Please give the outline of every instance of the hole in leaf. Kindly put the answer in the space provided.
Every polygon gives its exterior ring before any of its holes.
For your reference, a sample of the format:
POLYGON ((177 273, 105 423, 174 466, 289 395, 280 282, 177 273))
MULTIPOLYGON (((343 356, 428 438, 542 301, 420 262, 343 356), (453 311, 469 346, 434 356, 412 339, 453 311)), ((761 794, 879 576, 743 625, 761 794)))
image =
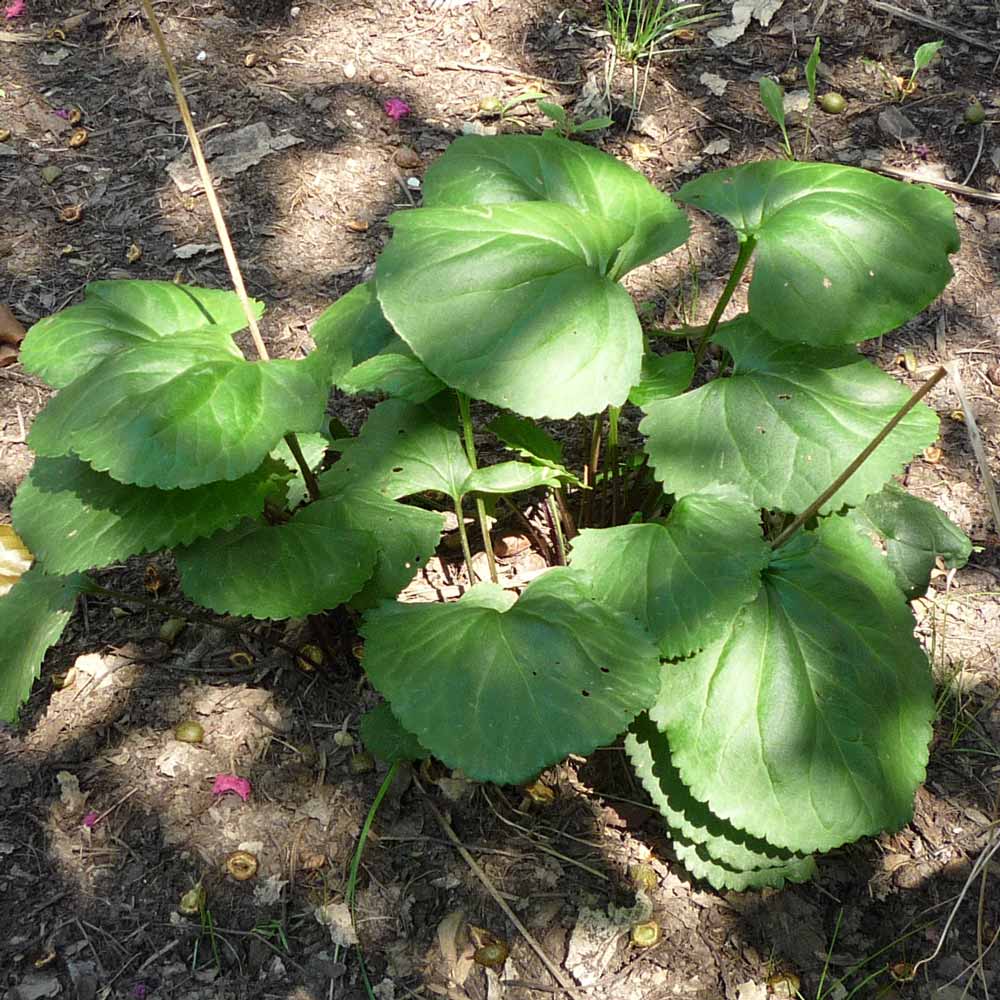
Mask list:
POLYGON ((590 693, 588 690, 584 689, 580 691, 583 697, 590 697, 590 693))
POLYGON ((398 467, 393 467, 391 471, 395 473, 399 473, 403 471, 403 468, 400 466, 396 466, 398 467))
POLYGON ((601 667, 600 670, 602 673, 606 674, 610 673, 610 669, 606 667, 601 667))

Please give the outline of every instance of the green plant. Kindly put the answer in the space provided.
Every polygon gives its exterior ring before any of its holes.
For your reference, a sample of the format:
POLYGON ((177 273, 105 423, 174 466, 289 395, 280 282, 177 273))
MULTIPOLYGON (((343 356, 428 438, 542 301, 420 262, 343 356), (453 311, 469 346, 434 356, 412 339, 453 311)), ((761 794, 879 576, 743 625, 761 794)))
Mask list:
POLYGON ((944 44, 942 40, 938 40, 926 43, 919 46, 914 54, 913 65, 908 81, 901 89, 900 101, 907 95, 912 93, 916 88, 916 78, 919 72, 926 68, 932 61, 938 51, 944 44))
POLYGON ((921 44, 914 54, 913 65, 908 78, 896 74, 891 64, 865 58, 861 61, 867 67, 872 67, 881 77, 888 94, 895 100, 902 102, 917 89, 917 75, 927 67, 944 44, 942 40, 921 44))
POLYGON ((670 3, 665 0, 604 0, 605 22, 617 56, 625 62, 635 62, 642 59, 650 59, 667 40, 682 30, 698 23, 718 17, 715 12, 700 14, 692 13, 702 9, 705 4, 696 2, 670 3))
POLYGON ((479 104, 480 115, 484 117, 497 118, 502 125, 512 119, 512 111, 521 105, 544 98, 544 94, 538 91, 527 90, 522 93, 505 100, 495 96, 483 98, 479 104))
MULTIPOLYGON (((761 101, 770 116, 780 128, 786 155, 792 161, 795 157, 787 130, 784 106, 784 89, 768 76, 762 76, 759 81, 759 92, 761 101)), ((816 101, 816 75, 820 60, 821 39, 817 37, 805 66, 805 74, 808 91, 808 104, 805 121, 805 135, 803 159, 809 160, 812 117, 816 101)))
POLYGON ((554 122, 554 127, 547 130, 547 134, 554 134, 568 139, 575 135, 596 131, 611 127, 614 123, 610 117, 604 116, 597 116, 577 123, 562 106, 548 101, 537 100, 537 106, 544 116, 554 122))
POLYGON ((924 772, 934 703, 928 660, 914 638, 906 596, 924 586, 935 556, 960 565, 969 545, 935 508, 893 487, 890 478, 937 436, 938 417, 857 352, 855 344, 905 323, 946 287, 958 236, 944 195, 846 166, 768 161, 702 175, 669 198, 615 158, 555 135, 458 138, 426 175, 423 208, 393 214, 394 236, 378 260, 374 279, 337 300, 312 327, 316 348, 304 361, 245 361, 231 340, 244 321, 231 294, 159 282, 94 282, 82 302, 36 324, 23 342, 22 364, 58 389, 28 436, 39 458, 13 504, 13 525, 38 561, 0 602, 0 709, 11 718, 71 613, 75 593, 103 589, 83 573, 142 552, 173 548, 184 593, 219 614, 298 619, 346 603, 363 613, 364 670, 389 703, 362 725, 366 742, 389 761, 430 753, 479 781, 521 783, 570 753, 584 754, 622 734, 638 774, 665 818, 678 855, 695 875, 734 889, 808 878, 813 854, 906 822, 924 772), (444 505, 456 512, 469 582, 477 580, 463 511, 473 500, 489 559, 488 501, 529 491, 548 493, 555 549, 569 556, 516 593, 490 576, 452 603, 402 604, 395 597, 438 547, 444 505), (684 244, 690 226, 675 202, 722 216, 737 232, 740 250, 722 296, 691 350, 653 353, 621 278, 684 244), (327 441, 322 431, 328 389, 385 394, 358 436, 327 441), (536 421, 584 415, 591 444, 584 472, 570 471, 559 442, 536 421), (470 399, 504 411, 487 429, 515 458, 478 467, 470 399), (644 411, 642 456, 618 438, 618 412, 629 400, 644 411), (752 259, 747 311, 725 323, 720 320, 752 259), (695 372, 710 344, 722 355, 716 377, 692 389, 695 372))

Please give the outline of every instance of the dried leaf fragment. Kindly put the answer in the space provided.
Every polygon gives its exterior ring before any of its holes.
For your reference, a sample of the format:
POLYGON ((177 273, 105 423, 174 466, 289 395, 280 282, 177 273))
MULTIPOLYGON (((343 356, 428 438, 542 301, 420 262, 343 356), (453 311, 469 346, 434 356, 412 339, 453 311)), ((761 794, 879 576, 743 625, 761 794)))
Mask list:
POLYGON ((33 562, 33 556, 16 533, 13 528, 8 525, 0 525, 0 596, 5 595, 15 584, 21 576, 29 570, 33 562))
POLYGON ((19 345, 26 335, 26 329, 17 319, 8 306, 0 303, 0 342, 15 346, 19 345))
POLYGON ((358 938, 354 928, 349 908, 345 902, 332 902, 315 909, 314 914, 317 921, 328 929, 333 944, 345 947, 353 946, 358 944, 358 938))
POLYGON ((126 256, 126 260, 128 264, 132 264, 141 259, 143 253, 142 249, 137 243, 133 242, 128 249, 126 256))

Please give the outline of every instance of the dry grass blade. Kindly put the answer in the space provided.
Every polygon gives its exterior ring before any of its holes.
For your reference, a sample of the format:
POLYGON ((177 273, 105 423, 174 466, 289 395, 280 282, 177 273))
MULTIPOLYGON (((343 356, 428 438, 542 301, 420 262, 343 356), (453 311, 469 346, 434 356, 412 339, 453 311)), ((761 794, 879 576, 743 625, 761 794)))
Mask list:
POLYGON ((982 438, 976 421, 976 417, 965 391, 956 360, 948 361, 944 366, 950 377, 959 399, 970 444, 975 455, 994 522, 994 530, 1000 533, 1000 505, 982 438))
POLYGON ((166 69, 180 114, 189 140, 200 178, 202 182, 233 284, 247 319, 256 350, 262 360, 268 360, 269 355, 260 333, 249 299, 231 240, 226 226, 184 92, 152 4, 151 0, 143 0, 143 7, 152 29, 166 69))

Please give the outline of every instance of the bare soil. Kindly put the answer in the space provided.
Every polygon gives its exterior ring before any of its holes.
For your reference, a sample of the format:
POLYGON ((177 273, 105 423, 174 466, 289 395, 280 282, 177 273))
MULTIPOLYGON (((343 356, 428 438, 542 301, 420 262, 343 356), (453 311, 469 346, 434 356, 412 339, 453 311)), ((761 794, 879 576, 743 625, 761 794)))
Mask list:
MULTIPOLYGON (((1000 989, 1000 902, 989 866, 956 908, 973 863, 994 840, 1000 789, 1000 548, 953 384, 944 380, 928 399, 943 418, 940 445, 910 465, 906 486, 941 506, 975 541, 971 565, 937 577, 913 610, 939 679, 941 708, 928 778, 907 829, 824 856, 816 882, 777 893, 720 894, 692 881, 671 856, 657 820, 615 746, 545 772, 553 802, 538 806, 518 790, 476 787, 434 767, 398 775, 379 811, 362 860, 357 907, 364 960, 315 919, 315 908, 340 903, 364 818, 384 777, 349 740, 363 711, 377 702, 354 655, 354 621, 339 612, 307 632, 250 624, 233 631, 191 621, 171 644, 160 637, 170 609, 87 600, 47 662, 19 724, 0 730, 0 981, 8 997, 364 998, 366 974, 377 997, 539 998, 563 993, 450 840, 431 807, 441 811, 488 881, 586 998, 740 1000, 787 993, 795 976, 803 997, 985 997, 1000 989), (634 948, 612 918, 635 903, 635 865, 654 870, 649 897, 663 936, 652 949, 634 948), (495 972, 469 960, 478 927, 510 945, 508 963, 495 972), (279 647, 307 639, 326 648, 325 668, 306 672, 279 647), (257 877, 240 882, 227 873, 226 857, 239 849, 258 857, 257 877), (252 783, 250 799, 212 793, 216 774, 238 774, 252 783), (605 929, 579 964, 569 942, 587 924, 605 929), (182 896, 200 883, 208 917, 180 914, 182 896), (173 727, 188 719, 205 727, 204 744, 178 743, 173 727), (911 983, 896 979, 941 945, 911 983)), ((719 49, 700 27, 646 67, 616 66, 604 101, 610 50, 600 5, 490 0, 440 10, 405 0, 233 0, 162 0, 156 6, 204 141, 264 122, 280 148, 217 186, 251 293, 269 303, 264 334, 274 355, 294 358, 309 349, 308 326, 324 307, 365 278, 390 233, 386 216, 418 199, 422 171, 463 128, 541 129, 533 104, 519 105, 502 123, 479 114, 480 101, 540 89, 582 118, 610 111, 617 124, 597 141, 669 192, 700 171, 780 154, 779 136, 757 99, 758 76, 772 73, 794 91, 815 35, 823 36, 822 86, 848 98, 845 114, 815 118, 815 158, 917 172, 977 189, 954 197, 962 239, 951 286, 924 314, 865 350, 890 373, 915 388, 941 360, 955 356, 996 473, 1000 422, 1000 269, 999 8, 992 2, 899 0, 914 22, 863 0, 775 3, 775 17, 719 49), (885 89, 921 42, 943 37, 944 51, 901 106, 885 89), (961 122, 972 95, 987 108, 982 130, 961 122), (395 122, 382 107, 390 97, 407 101, 412 113, 395 122), (913 134, 895 138, 886 113, 903 112, 913 134), (706 85, 706 72, 729 82, 718 95, 706 85), (968 38, 919 24, 922 15, 968 38)), ((0 154, 0 300, 26 325, 72 302, 94 278, 171 278, 224 288, 229 283, 204 197, 166 172, 187 146, 149 27, 136 0, 27 0, 27 12, 0 25, 0 154), (85 145, 68 146, 76 127, 88 129, 85 145), (80 206, 79 222, 60 221, 69 207, 80 206)), ((727 277, 734 241, 723 228, 698 217, 690 245, 630 279, 652 333, 681 314, 703 322, 727 277)), ((23 438, 50 391, 15 363, 0 369, 0 521, 32 460, 23 438)), ((183 604, 168 557, 133 560, 100 576, 111 587, 142 594, 152 565, 161 604, 183 604)), ((330 409, 355 430, 365 415, 356 402, 334 397, 330 409)))

